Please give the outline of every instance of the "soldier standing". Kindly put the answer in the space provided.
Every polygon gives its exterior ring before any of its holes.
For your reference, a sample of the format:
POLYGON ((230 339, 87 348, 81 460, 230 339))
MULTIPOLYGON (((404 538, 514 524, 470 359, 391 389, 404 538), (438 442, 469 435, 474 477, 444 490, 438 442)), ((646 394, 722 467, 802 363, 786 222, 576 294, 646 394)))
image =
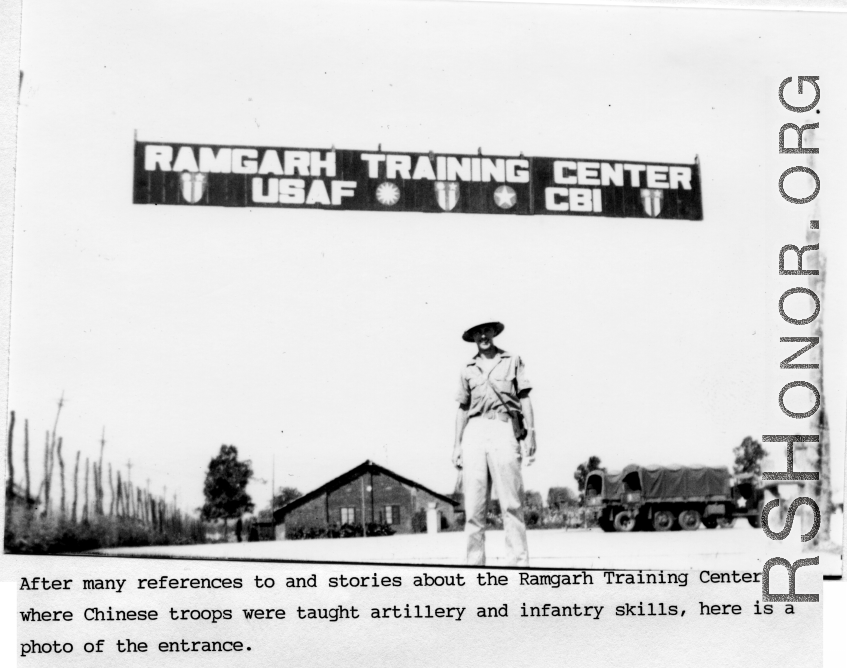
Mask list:
POLYGON ((469 328, 462 336, 463 340, 477 344, 478 352, 461 371, 453 457, 453 464, 463 471, 464 500, 466 517, 467 563, 473 565, 485 565, 485 533, 487 506, 492 483, 501 506, 509 565, 529 566, 523 504, 524 492, 521 471, 521 460, 524 455, 531 464, 536 448, 533 411, 529 396, 531 384, 525 375, 523 363, 519 357, 496 347, 492 340, 504 330, 504 324, 497 322, 488 322, 469 328))

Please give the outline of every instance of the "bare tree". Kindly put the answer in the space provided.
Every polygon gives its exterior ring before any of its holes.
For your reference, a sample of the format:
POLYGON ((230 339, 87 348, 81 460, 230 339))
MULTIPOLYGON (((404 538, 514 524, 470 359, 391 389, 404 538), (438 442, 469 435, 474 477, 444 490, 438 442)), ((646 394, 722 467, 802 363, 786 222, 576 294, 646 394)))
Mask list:
POLYGON ((110 516, 113 516, 115 513, 115 489, 113 481, 112 467, 110 462, 109 467, 109 473, 110 495, 110 516))
POLYGON ((105 426, 103 426, 101 435, 100 448, 100 453, 98 467, 98 512, 100 515, 104 515, 103 495, 103 456, 105 445, 105 426))
POLYGON ((31 498, 30 468, 29 463, 29 448, 28 425, 28 420, 25 420, 24 431, 24 461, 25 485, 26 503, 29 504, 31 498))
POLYGON ((92 510, 94 515, 97 516, 101 515, 100 508, 100 495, 101 493, 99 479, 100 481, 99 465, 96 461, 92 463, 92 479, 94 498, 93 506, 92 510))
POLYGON ((89 482, 89 459, 87 456, 86 461, 85 474, 84 497, 83 522, 89 522, 89 496, 88 492, 89 482))
POLYGON ((71 521, 76 522, 78 493, 78 478, 80 454, 80 450, 77 450, 75 461, 74 474, 74 490, 72 507, 71 514, 71 521))
POLYGON ((14 488, 14 473, 13 450, 13 437, 15 422, 15 412, 11 410, 8 434, 7 459, 7 475, 8 475, 6 487, 6 526, 9 526, 11 514, 12 502, 15 495, 14 488))
POLYGON ((44 503, 44 507, 42 511, 42 516, 47 517, 50 507, 50 488, 52 473, 51 458, 50 433, 49 430, 46 434, 44 454, 44 471, 42 485, 44 503))
POLYGON ((62 455, 62 438, 58 438, 57 450, 56 450, 59 462, 61 490, 60 499, 60 516, 64 518, 66 510, 66 499, 65 476, 65 472, 64 461, 62 455))
POLYGON ((50 498, 55 457, 56 444, 56 432, 59 418, 64 402, 64 391, 58 402, 58 406, 52 432, 47 432, 45 450, 45 467, 44 490, 45 506, 43 510, 43 516, 47 516, 50 511, 50 498))
POLYGON ((58 401, 58 406, 53 428, 52 435, 54 442, 55 440, 57 427, 59 418, 62 408, 64 404, 64 391, 58 401))
POLYGON ((124 498, 122 482, 121 475, 119 469, 116 474, 117 482, 117 491, 116 512, 118 516, 122 516, 123 512, 124 504, 124 498))

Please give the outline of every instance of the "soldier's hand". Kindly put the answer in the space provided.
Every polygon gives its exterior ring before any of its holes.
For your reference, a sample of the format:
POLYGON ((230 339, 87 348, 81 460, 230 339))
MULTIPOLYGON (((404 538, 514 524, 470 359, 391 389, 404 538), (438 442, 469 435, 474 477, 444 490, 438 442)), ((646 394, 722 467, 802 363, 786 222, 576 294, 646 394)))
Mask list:
POLYGON ((456 445, 453 450, 452 461, 454 465, 457 469, 462 469, 462 449, 461 445, 456 445))
POLYGON ((534 463, 537 446, 534 431, 530 431, 527 435, 527 437, 522 444, 523 448, 522 448, 526 466, 529 466, 534 463))

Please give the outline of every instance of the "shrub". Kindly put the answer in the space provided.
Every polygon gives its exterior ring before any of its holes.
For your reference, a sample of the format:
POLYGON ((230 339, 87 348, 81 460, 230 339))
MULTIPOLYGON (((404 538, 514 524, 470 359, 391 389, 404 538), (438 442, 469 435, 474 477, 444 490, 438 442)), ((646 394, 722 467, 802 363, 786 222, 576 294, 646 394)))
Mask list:
MULTIPOLYGON (((295 527, 289 530, 286 537, 291 540, 297 540, 323 538, 339 538, 362 537, 363 531, 361 524, 348 524, 346 523, 339 526, 333 524, 326 527, 295 527)), ((368 523, 367 528, 368 536, 387 536, 394 535, 396 532, 391 526, 383 523, 368 523)))
POLYGON ((367 536, 390 536, 395 534, 396 532, 390 525, 383 523, 369 523, 367 526, 367 536))
POLYGON ((9 523, 5 527, 4 538, 5 548, 8 553, 35 554, 76 553, 104 548, 178 544, 192 544, 204 542, 205 534, 200 522, 185 522, 180 526, 165 526, 162 531, 137 519, 113 516, 95 516, 91 521, 73 522, 68 519, 54 516, 44 517, 32 510, 18 508, 13 510, 9 523))
POLYGON ((541 517, 541 515, 538 511, 534 509, 530 509, 525 512, 525 523, 527 527, 534 527, 538 525, 541 517))

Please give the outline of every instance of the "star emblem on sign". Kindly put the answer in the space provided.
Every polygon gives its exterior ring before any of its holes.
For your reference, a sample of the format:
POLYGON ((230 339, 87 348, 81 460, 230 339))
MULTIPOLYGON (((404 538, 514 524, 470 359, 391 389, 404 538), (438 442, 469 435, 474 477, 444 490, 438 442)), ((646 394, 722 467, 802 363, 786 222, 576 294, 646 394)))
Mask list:
POLYGON ((376 197, 379 202, 380 203, 386 206, 392 206, 398 202, 400 198, 400 192, 398 187, 394 184, 390 182, 384 182, 376 188, 376 197))
POLYGON ((502 209, 511 209, 516 203, 516 194, 514 189, 506 185, 502 185, 496 189, 494 193, 494 198, 496 205, 502 209))

